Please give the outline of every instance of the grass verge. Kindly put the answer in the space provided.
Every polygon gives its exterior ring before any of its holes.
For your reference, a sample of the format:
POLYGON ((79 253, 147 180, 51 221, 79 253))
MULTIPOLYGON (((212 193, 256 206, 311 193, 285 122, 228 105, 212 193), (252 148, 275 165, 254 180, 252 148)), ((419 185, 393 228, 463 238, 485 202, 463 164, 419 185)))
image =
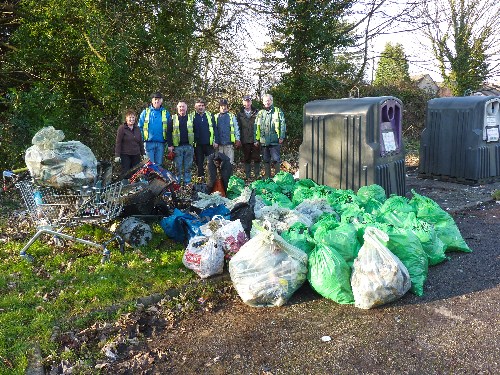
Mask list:
MULTIPOLYGON (((0 255, 0 374, 24 374, 34 347, 39 347, 43 357, 50 356, 54 361, 65 355, 71 355, 71 351, 60 353, 55 342, 51 338, 55 327, 62 332, 80 329, 96 323, 116 319, 121 313, 135 310, 137 298, 158 293, 186 284, 194 277, 193 273, 186 270, 182 263, 183 246, 168 239, 159 226, 155 225, 153 239, 148 246, 140 249, 127 248, 123 255, 111 245, 111 262, 100 264, 101 256, 97 248, 67 242, 64 247, 56 247, 47 243, 48 237, 37 240, 28 251, 35 257, 32 264, 19 257, 19 251, 29 239, 4 241, 0 255), (109 308, 118 305, 118 310, 109 308)), ((106 232, 91 226, 86 225, 76 228, 77 236, 97 241, 106 236, 106 232)), ((0 224, 1 232, 15 224, 4 220, 0 224)))

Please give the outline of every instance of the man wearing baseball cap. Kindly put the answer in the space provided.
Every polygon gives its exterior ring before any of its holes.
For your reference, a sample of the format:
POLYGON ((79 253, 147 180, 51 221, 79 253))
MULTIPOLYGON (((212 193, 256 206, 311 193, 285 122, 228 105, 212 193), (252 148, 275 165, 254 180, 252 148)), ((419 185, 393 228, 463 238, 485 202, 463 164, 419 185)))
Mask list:
POLYGON ((240 129, 240 137, 243 154, 243 160, 245 171, 245 180, 249 181, 251 177, 252 163, 253 161, 254 177, 257 180, 260 176, 260 163, 261 159, 260 154, 260 146, 254 144, 255 140, 254 124, 256 119, 257 111, 252 105, 252 99, 250 95, 243 95, 242 102, 243 106, 237 115, 237 119, 240 129))
POLYGON ((228 101, 225 99, 221 99, 219 103, 219 112, 215 116, 215 133, 216 131, 218 141, 213 146, 218 149, 218 151, 228 156, 230 163, 234 166, 234 146, 239 147, 240 145, 240 133, 238 123, 235 115, 228 112, 228 101))
POLYGON ((147 155, 152 162, 156 164, 161 165, 163 161, 164 152, 167 135, 167 128, 171 118, 169 111, 162 106, 163 100, 163 95, 159 92, 154 92, 151 96, 151 104, 145 109, 141 113, 138 124, 141 130, 143 139, 145 143, 145 150, 147 155))

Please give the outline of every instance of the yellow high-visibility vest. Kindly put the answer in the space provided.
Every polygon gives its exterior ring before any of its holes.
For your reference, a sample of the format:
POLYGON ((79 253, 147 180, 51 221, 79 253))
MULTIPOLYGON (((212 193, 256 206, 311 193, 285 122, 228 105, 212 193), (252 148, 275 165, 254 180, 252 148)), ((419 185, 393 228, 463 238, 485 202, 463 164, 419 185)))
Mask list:
MULTIPOLYGON (((151 111, 150 107, 147 107, 145 115, 145 119, 143 127, 143 133, 145 142, 146 141, 148 140, 149 132, 148 130, 150 113, 151 111)), ((164 139, 166 139, 167 131, 167 111, 168 110, 164 109, 160 112, 162 113, 162 123, 163 135, 164 139)))
MULTIPOLYGON (((206 114, 209 127, 210 136, 210 140, 209 141, 211 146, 213 144, 214 140, 214 133, 212 121, 212 116, 210 112, 206 111, 207 112, 203 112, 206 114)), ((192 126, 193 126, 194 116, 195 116, 195 112, 191 112, 188 116, 188 127, 190 123, 191 125, 192 126)))
MULTIPOLYGON (((180 142, 180 132, 178 115, 176 114, 172 116, 173 122, 173 127, 172 136, 173 144, 174 146, 178 146, 180 142)), ((191 146, 194 142, 193 122, 189 120, 189 114, 188 116, 187 126, 188 136, 188 141, 191 146)))

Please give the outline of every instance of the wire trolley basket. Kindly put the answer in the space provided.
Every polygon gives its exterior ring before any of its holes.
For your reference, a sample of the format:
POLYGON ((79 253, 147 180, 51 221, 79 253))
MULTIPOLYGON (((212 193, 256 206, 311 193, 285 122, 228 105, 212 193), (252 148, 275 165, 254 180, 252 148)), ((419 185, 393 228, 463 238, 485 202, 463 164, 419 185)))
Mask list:
POLYGON ((107 244, 116 240, 120 247, 120 251, 123 252, 124 242, 122 238, 103 227, 101 227, 112 235, 111 239, 103 243, 97 243, 62 232, 66 228, 73 227, 84 224, 100 225, 115 219, 121 213, 123 202, 120 196, 122 187, 121 182, 112 183, 102 186, 100 182, 91 187, 84 186, 79 190, 63 189, 41 186, 30 180, 16 181, 15 186, 20 192, 30 217, 38 230, 20 252, 20 256, 30 261, 34 258, 26 252, 41 234, 51 234, 57 239, 68 239, 91 246, 101 248, 103 252, 102 262, 109 260, 110 252, 107 248, 107 244))

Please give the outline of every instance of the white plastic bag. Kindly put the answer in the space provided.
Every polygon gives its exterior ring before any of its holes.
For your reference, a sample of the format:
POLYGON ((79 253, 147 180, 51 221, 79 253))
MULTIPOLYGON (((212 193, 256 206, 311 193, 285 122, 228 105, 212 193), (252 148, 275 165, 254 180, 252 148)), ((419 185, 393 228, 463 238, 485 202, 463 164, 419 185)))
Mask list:
POLYGON ((307 274, 307 256, 305 252, 287 243, 277 234, 264 229, 242 246, 229 262, 229 272, 235 288, 245 304, 256 307, 280 306, 286 303, 291 296, 305 281, 307 274))
POLYGON ((218 229, 216 234, 221 244, 226 260, 230 260, 240 249, 248 240, 248 238, 245 232, 240 220, 239 219, 223 224, 220 229, 218 229))
POLYGON ((211 236, 215 234, 220 228, 227 224, 231 222, 231 221, 224 218, 223 216, 219 215, 215 215, 210 221, 200 226, 200 230, 203 235, 207 236, 211 236))
POLYGON ((233 221, 225 219, 224 216, 216 215, 207 223, 201 226, 200 229, 201 233, 206 236, 215 236, 224 253, 226 260, 230 260, 235 253, 240 249, 242 245, 249 240, 239 219, 233 221))
POLYGON ((381 240, 385 242, 389 240, 388 235, 382 231, 374 227, 367 227, 364 234, 364 243, 359 252, 357 257, 354 261, 351 279, 351 285, 354 297, 356 307, 364 309, 367 309, 393 301, 403 296, 411 288, 411 282, 409 273, 407 269, 399 259, 386 247, 382 244, 381 240))
POLYGON ((224 262, 224 254, 215 236, 195 236, 190 239, 187 247, 184 253, 182 261, 185 266, 195 272, 202 278, 206 278, 223 272, 224 262))

